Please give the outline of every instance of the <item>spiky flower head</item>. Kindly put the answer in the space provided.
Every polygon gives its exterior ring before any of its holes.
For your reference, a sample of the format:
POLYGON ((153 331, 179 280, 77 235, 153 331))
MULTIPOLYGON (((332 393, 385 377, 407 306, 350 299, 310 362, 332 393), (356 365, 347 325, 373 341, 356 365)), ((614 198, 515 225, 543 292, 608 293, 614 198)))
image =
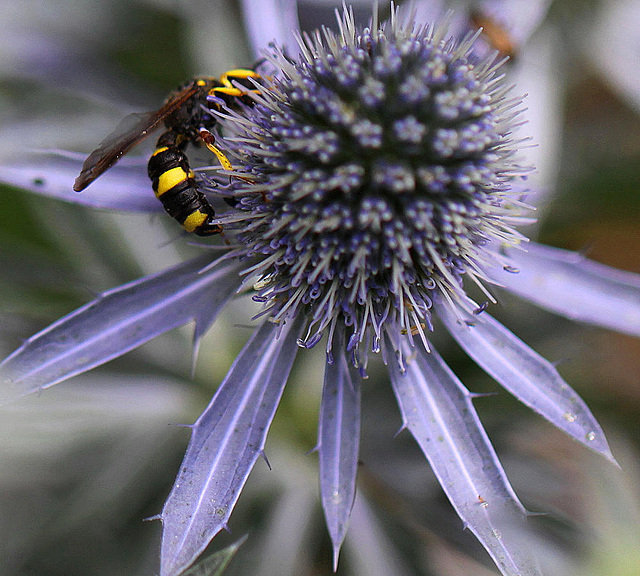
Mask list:
POLYGON ((253 181, 237 180, 238 214, 220 220, 228 225, 239 221, 240 255, 259 260, 249 271, 258 275, 256 300, 262 301, 275 321, 283 321, 302 312, 309 320, 306 336, 298 344, 311 347, 341 319, 351 330, 348 349, 378 351, 385 331, 394 342, 400 333, 412 338, 430 328, 430 309, 435 291, 454 299, 462 293, 463 276, 482 279, 482 267, 496 258, 486 245, 496 242, 516 243, 521 238, 511 227, 520 220, 521 205, 512 189, 512 181, 524 172, 514 161, 512 130, 520 99, 508 99, 493 59, 477 59, 471 52, 474 36, 468 36, 459 43, 447 37, 446 28, 401 23, 396 12, 388 23, 358 30, 348 9, 339 20, 340 34, 324 29, 300 40, 302 57, 294 61, 276 49, 268 58, 280 73, 262 87, 254 105, 223 120, 227 143, 253 181))

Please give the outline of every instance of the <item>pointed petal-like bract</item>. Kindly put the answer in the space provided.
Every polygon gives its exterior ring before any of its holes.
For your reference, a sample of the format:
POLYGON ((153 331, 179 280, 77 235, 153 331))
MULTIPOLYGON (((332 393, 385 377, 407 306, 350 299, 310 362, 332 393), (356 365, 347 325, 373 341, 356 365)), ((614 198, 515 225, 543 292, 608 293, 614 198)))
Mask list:
POLYGON ((466 314, 459 309, 461 320, 446 302, 440 302, 436 304, 437 312, 451 334, 470 357, 493 378, 517 398, 556 426, 588 447, 615 461, 611 453, 603 431, 585 403, 562 378, 555 367, 485 312, 465 320, 466 314))
POLYGON ((58 150, 35 150, 22 155, 20 159, 7 164, 0 164, 0 182, 53 198, 94 208, 135 212, 163 213, 162 206, 153 193, 146 169, 147 158, 123 159, 112 167, 86 189, 80 193, 73 191, 74 180, 80 172, 86 155, 58 150))
POLYGON ((585 39, 586 52, 597 72, 609 88, 615 90, 617 97, 621 98, 638 113, 640 112, 640 56, 637 49, 629 49, 629 46, 636 47, 640 44, 640 4, 635 0, 614 0, 603 4, 597 12, 593 28, 585 39))
POLYGON ((321 499, 328 530, 333 544, 334 554, 334 572, 337 568, 338 555, 346 533, 355 496, 360 432, 360 388, 361 378, 357 370, 347 358, 343 331, 338 329, 335 334, 332 346, 333 362, 326 365, 318 432, 319 472, 321 499))
POLYGON ((191 440, 173 488, 162 512, 163 534, 161 561, 161 576, 174 576, 191 564, 226 523, 254 464, 264 448, 267 433, 275 413, 298 348, 296 341, 299 336, 303 316, 299 316, 289 324, 279 325, 267 321, 255 333, 239 355, 207 408, 194 425, 191 440))
POLYGON ((257 59, 262 56, 262 50, 272 42, 284 48, 286 53, 293 57, 298 51, 298 46, 293 32, 299 29, 297 0, 241 0, 240 4, 242 9, 246 31, 254 55, 257 59))
POLYGON ((528 242, 524 251, 510 248, 507 253, 512 265, 519 270, 517 274, 496 268, 487 270, 488 277, 493 281, 522 297, 542 307, 571 319, 588 323, 640 337, 640 275, 615 269, 588 259, 578 253, 528 242))
POLYGON ((471 395, 434 350, 430 353, 420 348, 412 348, 404 341, 401 352, 407 357, 406 370, 403 374, 395 361, 389 362, 392 385, 402 413, 404 424, 412 433, 428 460, 443 489, 464 523, 479 539, 503 574, 510 576, 531 576, 541 574, 527 544, 525 520, 526 513, 513 491, 471 401, 471 395))
POLYGON ((406 575, 412 573, 407 567, 397 542, 397 533, 388 529, 387 518, 382 517, 373 510, 373 506, 360 491, 356 496, 351 516, 349 531, 346 537, 347 550, 350 573, 369 576, 393 576, 406 575))
POLYGON ((104 293, 95 300, 68 315, 29 339, 0 365, 0 401, 5 402, 48 387, 99 365, 123 354, 165 332, 193 320, 199 321, 201 310, 205 310, 205 322, 213 322, 212 310, 220 310, 238 287, 241 264, 233 260, 222 260, 210 267, 211 258, 208 254, 156 274, 140 279, 104 293))

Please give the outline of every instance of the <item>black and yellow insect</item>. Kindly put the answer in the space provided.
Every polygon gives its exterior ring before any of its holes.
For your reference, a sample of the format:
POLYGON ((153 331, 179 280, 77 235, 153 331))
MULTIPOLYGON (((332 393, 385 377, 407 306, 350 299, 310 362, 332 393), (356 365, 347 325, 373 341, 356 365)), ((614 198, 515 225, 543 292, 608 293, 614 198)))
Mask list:
POLYGON ((222 227, 212 222, 216 212, 199 189, 185 151, 188 144, 202 142, 217 158, 222 167, 228 170, 233 169, 230 161, 216 145, 212 130, 217 121, 214 111, 219 111, 223 105, 231 108, 241 102, 251 105, 252 100, 246 95, 255 90, 255 86, 250 84, 251 80, 257 81, 261 78, 258 73, 249 69, 234 69, 226 72, 219 78, 196 78, 168 96, 159 110, 153 112, 131 114, 88 156, 74 184, 74 190, 80 192, 114 164, 128 151, 164 123, 166 130, 160 137, 148 164, 148 173, 155 193, 162 203, 167 213, 177 220, 187 231, 204 237, 222 232, 222 227), (238 83, 247 89, 237 87, 238 83))

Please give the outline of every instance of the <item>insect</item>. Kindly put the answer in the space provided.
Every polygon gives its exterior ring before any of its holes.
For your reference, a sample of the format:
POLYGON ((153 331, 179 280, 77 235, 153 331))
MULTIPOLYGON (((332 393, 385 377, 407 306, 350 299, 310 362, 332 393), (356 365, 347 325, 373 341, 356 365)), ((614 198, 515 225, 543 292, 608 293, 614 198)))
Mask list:
POLYGON ((215 215, 214 209, 198 187, 185 152, 188 144, 202 142, 217 158, 221 166, 228 170, 232 169, 231 162, 215 144, 215 139, 211 131, 218 120, 213 112, 221 110, 223 106, 232 107, 242 103, 252 105, 248 93, 257 91, 249 79, 259 81, 260 75, 252 69, 234 69, 226 72, 219 78, 196 78, 169 95, 158 111, 130 114, 87 158, 72 188, 79 193, 112 166, 126 153, 164 123, 166 130, 160 137, 148 164, 148 172, 155 195, 161 201, 166 212, 179 222, 186 231, 202 236, 217 234, 222 231, 222 227, 212 221, 215 215), (244 90, 233 85, 244 81, 244 90))
POLYGON ((482 34, 487 43, 494 49, 498 51, 502 56, 507 56, 512 59, 516 57, 517 51, 516 44, 509 33, 502 24, 487 14, 477 11, 473 11, 470 15, 470 21, 475 28, 482 28, 482 34))

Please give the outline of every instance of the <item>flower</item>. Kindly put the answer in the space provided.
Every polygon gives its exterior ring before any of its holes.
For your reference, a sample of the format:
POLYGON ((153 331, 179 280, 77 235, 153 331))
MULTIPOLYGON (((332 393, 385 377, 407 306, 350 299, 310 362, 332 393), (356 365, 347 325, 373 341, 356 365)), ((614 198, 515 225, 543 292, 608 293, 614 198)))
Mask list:
POLYGON ((505 574, 537 574, 536 560, 523 540, 526 512, 512 489, 474 409, 471 394, 447 366, 427 339, 436 315, 468 354, 510 392, 577 440, 613 460, 602 430, 583 402, 561 378, 555 368, 503 327, 467 295, 468 284, 477 284, 491 301, 488 284, 500 284, 562 314, 640 336, 639 277, 618 272, 565 252, 528 243, 515 227, 528 221, 523 178, 529 170, 517 163, 514 129, 520 117, 520 101, 502 83, 497 62, 473 53, 474 34, 454 42, 443 27, 422 27, 393 9, 390 22, 359 30, 346 8, 337 35, 327 30, 304 39, 298 59, 274 48, 268 58, 275 71, 257 84, 254 102, 220 117, 225 136, 220 141, 235 167, 226 186, 217 178, 208 193, 226 197, 233 206, 218 218, 231 245, 222 257, 213 252, 110 291, 31 338, 2 364, 1 388, 8 398, 45 388, 126 352, 160 333, 195 319, 197 342, 235 292, 249 291, 263 306, 260 323, 192 431, 191 441, 172 492, 159 518, 163 525, 162 574, 176 574, 190 564, 226 524, 253 465, 263 452, 266 436, 298 350, 316 346, 326 334, 326 368, 318 437, 321 495, 336 564, 354 500, 359 440, 361 386, 370 353, 382 353, 405 424, 423 450, 457 512, 505 574))
POLYGON ((305 42, 301 63, 291 62, 281 51, 272 55, 272 64, 281 74, 251 109, 232 114, 222 127, 235 138, 226 139, 244 169, 235 192, 239 210, 220 221, 225 225, 239 226, 237 258, 260 259, 249 271, 259 276, 257 299, 265 302, 272 320, 279 323, 302 314, 310 318, 302 346, 313 347, 327 329, 332 334, 340 321, 350 327, 347 349, 355 353, 354 364, 367 364, 358 354, 382 349, 385 336, 393 340, 392 351, 401 355, 397 335, 404 331, 412 345, 415 331, 427 349, 426 336, 434 294, 456 299, 463 297, 462 275, 478 282, 482 268, 501 262, 487 246, 492 243, 517 244, 522 238, 512 227, 521 222, 519 193, 510 184, 523 170, 513 161, 512 118, 520 99, 509 99, 496 77, 493 59, 477 60, 469 52, 474 36, 467 37, 458 45, 445 39, 445 29, 407 28, 394 19, 387 28, 358 31, 347 13, 341 22, 341 36, 326 31, 305 42), (247 173, 256 183, 244 184, 247 173))

